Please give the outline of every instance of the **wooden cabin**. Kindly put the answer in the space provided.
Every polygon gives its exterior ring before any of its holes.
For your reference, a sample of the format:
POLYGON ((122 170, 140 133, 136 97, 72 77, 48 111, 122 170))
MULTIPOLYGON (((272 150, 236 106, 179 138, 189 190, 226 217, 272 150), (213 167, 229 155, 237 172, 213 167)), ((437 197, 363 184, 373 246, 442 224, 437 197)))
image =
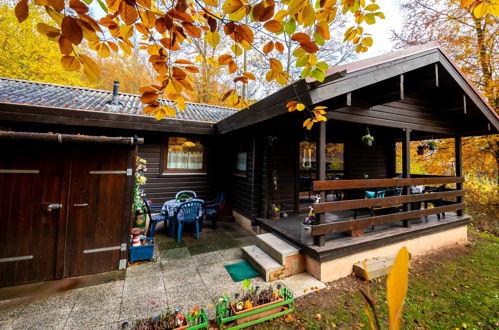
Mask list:
POLYGON ((325 282, 349 273, 353 262, 372 257, 393 254, 396 247, 405 244, 416 254, 442 245, 465 241, 469 217, 463 214, 463 181, 461 163, 461 137, 499 133, 498 116, 443 51, 434 45, 425 45, 333 68, 323 82, 300 80, 242 110, 190 103, 176 118, 157 120, 141 113, 140 96, 113 92, 0 78, 0 187, 0 223, 4 229, 0 235, 0 286, 19 284, 108 271, 126 267, 128 235, 132 222, 131 209, 134 159, 137 154, 148 161, 146 194, 156 205, 172 198, 177 191, 184 189, 194 190, 204 199, 211 199, 219 192, 224 192, 236 222, 251 232, 272 232, 300 248, 306 258, 307 271, 325 282), (411 175, 409 142, 430 139, 455 138, 455 166, 449 176, 425 177, 411 175), (285 103, 299 99, 308 106, 323 105, 328 107, 327 119, 309 131, 301 127, 308 114, 304 112, 287 113, 285 103), (314 245, 305 244, 300 240, 301 224, 318 193, 321 201, 313 206, 319 223, 312 227, 314 245), (365 189, 403 188, 402 195, 365 199, 365 189), (411 185, 440 186, 444 184, 451 189, 422 194, 411 194, 411 185), (195 141, 197 146, 187 160, 178 155, 179 147, 186 140, 195 141), (288 215, 278 220, 269 220, 268 213, 271 204, 277 204, 288 215), (448 201, 432 208, 416 208, 417 203, 439 199, 448 201), (371 208, 382 208, 400 204, 399 212, 369 212, 371 208), (374 145, 368 148, 360 139, 368 132, 376 138, 374 145), (396 148, 402 148, 403 164, 396 165, 396 148), (446 213, 439 221, 437 214, 446 213))

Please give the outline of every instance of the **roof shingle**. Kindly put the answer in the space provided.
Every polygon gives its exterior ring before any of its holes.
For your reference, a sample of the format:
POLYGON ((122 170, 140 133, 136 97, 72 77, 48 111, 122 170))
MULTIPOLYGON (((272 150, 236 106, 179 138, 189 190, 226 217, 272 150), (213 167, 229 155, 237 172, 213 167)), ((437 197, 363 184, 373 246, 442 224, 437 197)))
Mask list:
MULTIPOLYGON (((140 95, 120 93, 119 96, 120 105, 111 105, 112 91, 99 90, 21 80, 0 77, 0 103, 9 103, 51 108, 63 108, 71 110, 78 110, 102 112, 149 117, 152 117, 142 112, 143 105, 140 101, 140 95)), ((177 116, 173 119, 216 123, 232 115, 238 111, 237 109, 196 103, 186 103, 186 109, 183 111, 177 111, 177 116)), ((174 107, 171 101, 164 100, 165 103, 174 107)))

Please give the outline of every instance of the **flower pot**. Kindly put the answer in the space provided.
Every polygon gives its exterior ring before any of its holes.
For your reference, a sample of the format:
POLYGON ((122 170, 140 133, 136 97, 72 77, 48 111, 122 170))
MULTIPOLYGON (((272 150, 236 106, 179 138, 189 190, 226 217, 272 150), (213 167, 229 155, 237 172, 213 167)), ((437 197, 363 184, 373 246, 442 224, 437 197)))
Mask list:
POLYGON ((301 243, 303 243, 305 245, 312 245, 314 244, 314 240, 313 238, 311 229, 312 229, 311 225, 307 225, 302 223, 301 226, 301 238, 300 236, 301 243))
POLYGON ((146 220, 146 215, 144 214, 137 214, 136 216, 135 227, 140 228, 145 228, 146 220))
POLYGON ((153 261, 153 256, 155 244, 154 243, 154 239, 152 238, 148 238, 145 240, 151 244, 142 245, 138 246, 130 246, 130 263, 133 263, 137 261, 146 260, 153 261))
POLYGON ((280 218, 280 212, 270 212, 270 219, 275 220, 279 220, 280 218))
MULTIPOLYGON (((278 313, 283 309, 282 305, 277 307, 273 308, 244 317, 239 318, 234 321, 239 325, 256 320, 278 313)), ((283 301, 283 298, 280 298, 275 301, 248 309, 240 311, 236 311, 236 303, 231 303, 231 308, 233 312, 233 315, 237 316, 264 308, 272 305, 277 304, 283 301)))
POLYGON ((373 141, 371 140, 367 140, 366 143, 367 146, 371 147, 373 145, 373 141))
POLYGON ((424 149, 418 149, 417 152, 418 155, 424 155, 424 149))

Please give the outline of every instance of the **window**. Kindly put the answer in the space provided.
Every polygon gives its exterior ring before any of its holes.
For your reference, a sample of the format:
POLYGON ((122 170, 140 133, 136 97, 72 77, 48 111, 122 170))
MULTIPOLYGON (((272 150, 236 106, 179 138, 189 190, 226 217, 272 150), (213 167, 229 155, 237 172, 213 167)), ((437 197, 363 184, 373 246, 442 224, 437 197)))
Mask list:
POLYGON ((236 163, 235 174, 237 175, 241 175, 246 176, 247 172, 247 159, 248 153, 245 151, 241 151, 237 153, 236 159, 236 163))
POLYGON ((164 172, 204 172, 204 147, 201 140, 182 137, 169 137, 166 152, 166 156, 164 160, 164 172))
MULTIPOLYGON (((344 145, 341 143, 327 143, 326 148, 326 156, 327 170, 340 172, 343 171, 344 163, 344 145)), ((315 170, 316 166, 316 142, 300 142, 300 170, 304 171, 311 170, 315 170)))

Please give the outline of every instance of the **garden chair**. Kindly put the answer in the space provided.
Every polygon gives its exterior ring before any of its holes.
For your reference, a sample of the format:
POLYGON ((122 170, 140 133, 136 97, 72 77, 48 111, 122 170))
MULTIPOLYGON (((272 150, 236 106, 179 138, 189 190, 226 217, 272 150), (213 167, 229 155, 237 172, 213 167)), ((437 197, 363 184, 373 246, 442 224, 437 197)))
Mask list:
MULTIPOLYGON (((429 203, 433 204, 434 207, 438 207, 446 205, 453 204, 453 202, 444 200, 445 199, 437 199, 433 200, 429 200, 425 202, 425 208, 427 208, 429 203)), ((432 192, 442 192, 447 190, 445 184, 444 184, 435 189, 432 190, 432 192)), ((442 215, 442 218, 445 218, 445 212, 444 212, 437 214, 437 219, 440 220, 442 215)))
POLYGON ((206 219, 210 219, 211 220, 212 228, 215 229, 217 228, 217 220, 218 218, 217 213, 222 207, 224 203, 224 194, 220 193, 214 200, 208 201, 204 203, 204 211, 206 219))
POLYGON ((197 194, 193 191, 189 190, 184 190, 180 191, 176 194, 175 199, 178 200, 182 198, 184 196, 182 195, 194 198, 197 198, 197 194))
POLYGON ((162 207, 163 206, 154 206, 150 204, 150 200, 143 198, 144 203, 145 203, 148 215, 150 219, 150 223, 148 236, 150 237, 154 237, 155 233, 156 225, 161 222, 164 222, 167 218, 167 216, 161 213, 162 207), (161 212, 158 214, 152 215, 152 212, 161 212))
POLYGON ((192 201, 188 202, 185 202, 181 204, 178 210, 176 215, 178 223, 178 235, 177 242, 180 243, 184 224, 190 223, 194 223, 195 227, 195 231, 196 239, 200 239, 200 220, 202 216, 203 203, 200 201, 192 201))

